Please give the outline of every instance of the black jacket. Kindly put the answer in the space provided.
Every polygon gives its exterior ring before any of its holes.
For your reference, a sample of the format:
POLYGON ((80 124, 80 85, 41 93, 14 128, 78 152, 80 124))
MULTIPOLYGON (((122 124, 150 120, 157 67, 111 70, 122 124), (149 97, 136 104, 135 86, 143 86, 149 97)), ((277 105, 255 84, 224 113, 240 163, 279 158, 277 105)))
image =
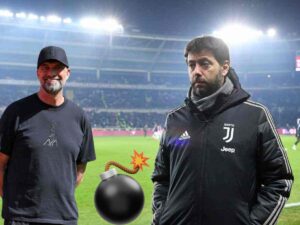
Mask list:
POLYGON ((250 225, 275 224, 282 209, 289 196, 293 179, 291 168, 288 161, 287 156, 268 110, 262 105, 248 100, 249 96, 241 87, 234 71, 231 69, 228 76, 234 84, 234 90, 230 96, 219 95, 213 107, 203 112, 199 111, 188 97, 185 105, 169 113, 166 120, 166 129, 161 140, 160 146, 155 163, 155 168, 152 178, 154 184, 153 207, 153 225, 250 225))

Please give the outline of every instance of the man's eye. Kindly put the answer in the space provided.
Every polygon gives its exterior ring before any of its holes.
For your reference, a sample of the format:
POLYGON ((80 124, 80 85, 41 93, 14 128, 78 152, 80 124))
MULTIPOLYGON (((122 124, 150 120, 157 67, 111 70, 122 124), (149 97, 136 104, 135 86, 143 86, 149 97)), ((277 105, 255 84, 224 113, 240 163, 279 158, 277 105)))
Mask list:
POLYGON ((61 66, 57 67, 53 69, 57 71, 62 71, 63 69, 63 67, 61 66))
POLYGON ((200 65, 206 67, 210 66, 210 63, 207 61, 203 61, 205 62, 201 62, 200 65))
POLYGON ((44 66, 40 68, 44 71, 48 70, 48 68, 44 66))
POLYGON ((189 64, 190 69, 191 68, 194 68, 195 66, 195 64, 193 63, 191 64, 189 64))
POLYGON ((56 68, 54 68, 58 71, 61 71, 65 69, 65 66, 61 65, 59 66, 56 68))

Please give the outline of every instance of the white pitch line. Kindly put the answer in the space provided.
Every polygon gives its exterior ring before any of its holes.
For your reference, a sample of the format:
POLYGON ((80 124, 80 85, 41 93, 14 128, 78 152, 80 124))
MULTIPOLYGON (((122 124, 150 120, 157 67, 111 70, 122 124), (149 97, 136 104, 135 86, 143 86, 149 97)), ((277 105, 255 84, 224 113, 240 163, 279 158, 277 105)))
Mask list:
POLYGON ((300 206, 300 202, 295 202, 297 203, 290 203, 285 205, 285 208, 296 207, 296 206, 300 206))

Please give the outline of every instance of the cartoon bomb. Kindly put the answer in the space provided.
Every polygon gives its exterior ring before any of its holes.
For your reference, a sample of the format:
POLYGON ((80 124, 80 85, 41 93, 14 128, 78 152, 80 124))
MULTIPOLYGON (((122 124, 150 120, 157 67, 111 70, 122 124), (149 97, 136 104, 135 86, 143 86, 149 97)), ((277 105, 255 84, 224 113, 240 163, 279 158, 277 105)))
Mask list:
POLYGON ((110 166, 113 165, 119 168, 128 173, 133 174, 137 173, 141 169, 143 165, 148 166, 146 162, 148 158, 144 156, 142 151, 141 155, 134 150, 134 156, 131 156, 132 158, 133 169, 129 169, 114 161, 110 161, 106 164, 105 168, 105 172, 100 175, 102 181, 98 186, 96 190, 94 199, 96 208, 101 217, 107 221, 114 224, 124 224, 128 223, 132 221, 141 213, 144 203, 144 194, 142 189, 138 182, 131 177, 126 175, 122 175, 117 173, 116 169, 109 169, 110 166))

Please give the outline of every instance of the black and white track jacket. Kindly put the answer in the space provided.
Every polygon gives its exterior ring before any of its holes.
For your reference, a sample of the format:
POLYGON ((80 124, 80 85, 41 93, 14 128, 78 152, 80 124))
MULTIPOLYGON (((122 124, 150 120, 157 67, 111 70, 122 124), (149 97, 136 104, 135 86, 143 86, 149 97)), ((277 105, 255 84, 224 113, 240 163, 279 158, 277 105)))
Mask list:
POLYGON ((270 225, 275 224, 282 209, 290 194, 293 177, 288 159, 268 109, 262 105, 248 100, 249 96, 240 86, 234 71, 230 69, 229 76, 235 86, 234 90, 230 96, 219 95, 213 107, 203 112, 199 111, 188 97, 184 106, 172 111, 167 115, 165 132, 161 140, 160 146, 155 163, 155 167, 152 179, 154 183, 153 206, 153 225, 270 225))

